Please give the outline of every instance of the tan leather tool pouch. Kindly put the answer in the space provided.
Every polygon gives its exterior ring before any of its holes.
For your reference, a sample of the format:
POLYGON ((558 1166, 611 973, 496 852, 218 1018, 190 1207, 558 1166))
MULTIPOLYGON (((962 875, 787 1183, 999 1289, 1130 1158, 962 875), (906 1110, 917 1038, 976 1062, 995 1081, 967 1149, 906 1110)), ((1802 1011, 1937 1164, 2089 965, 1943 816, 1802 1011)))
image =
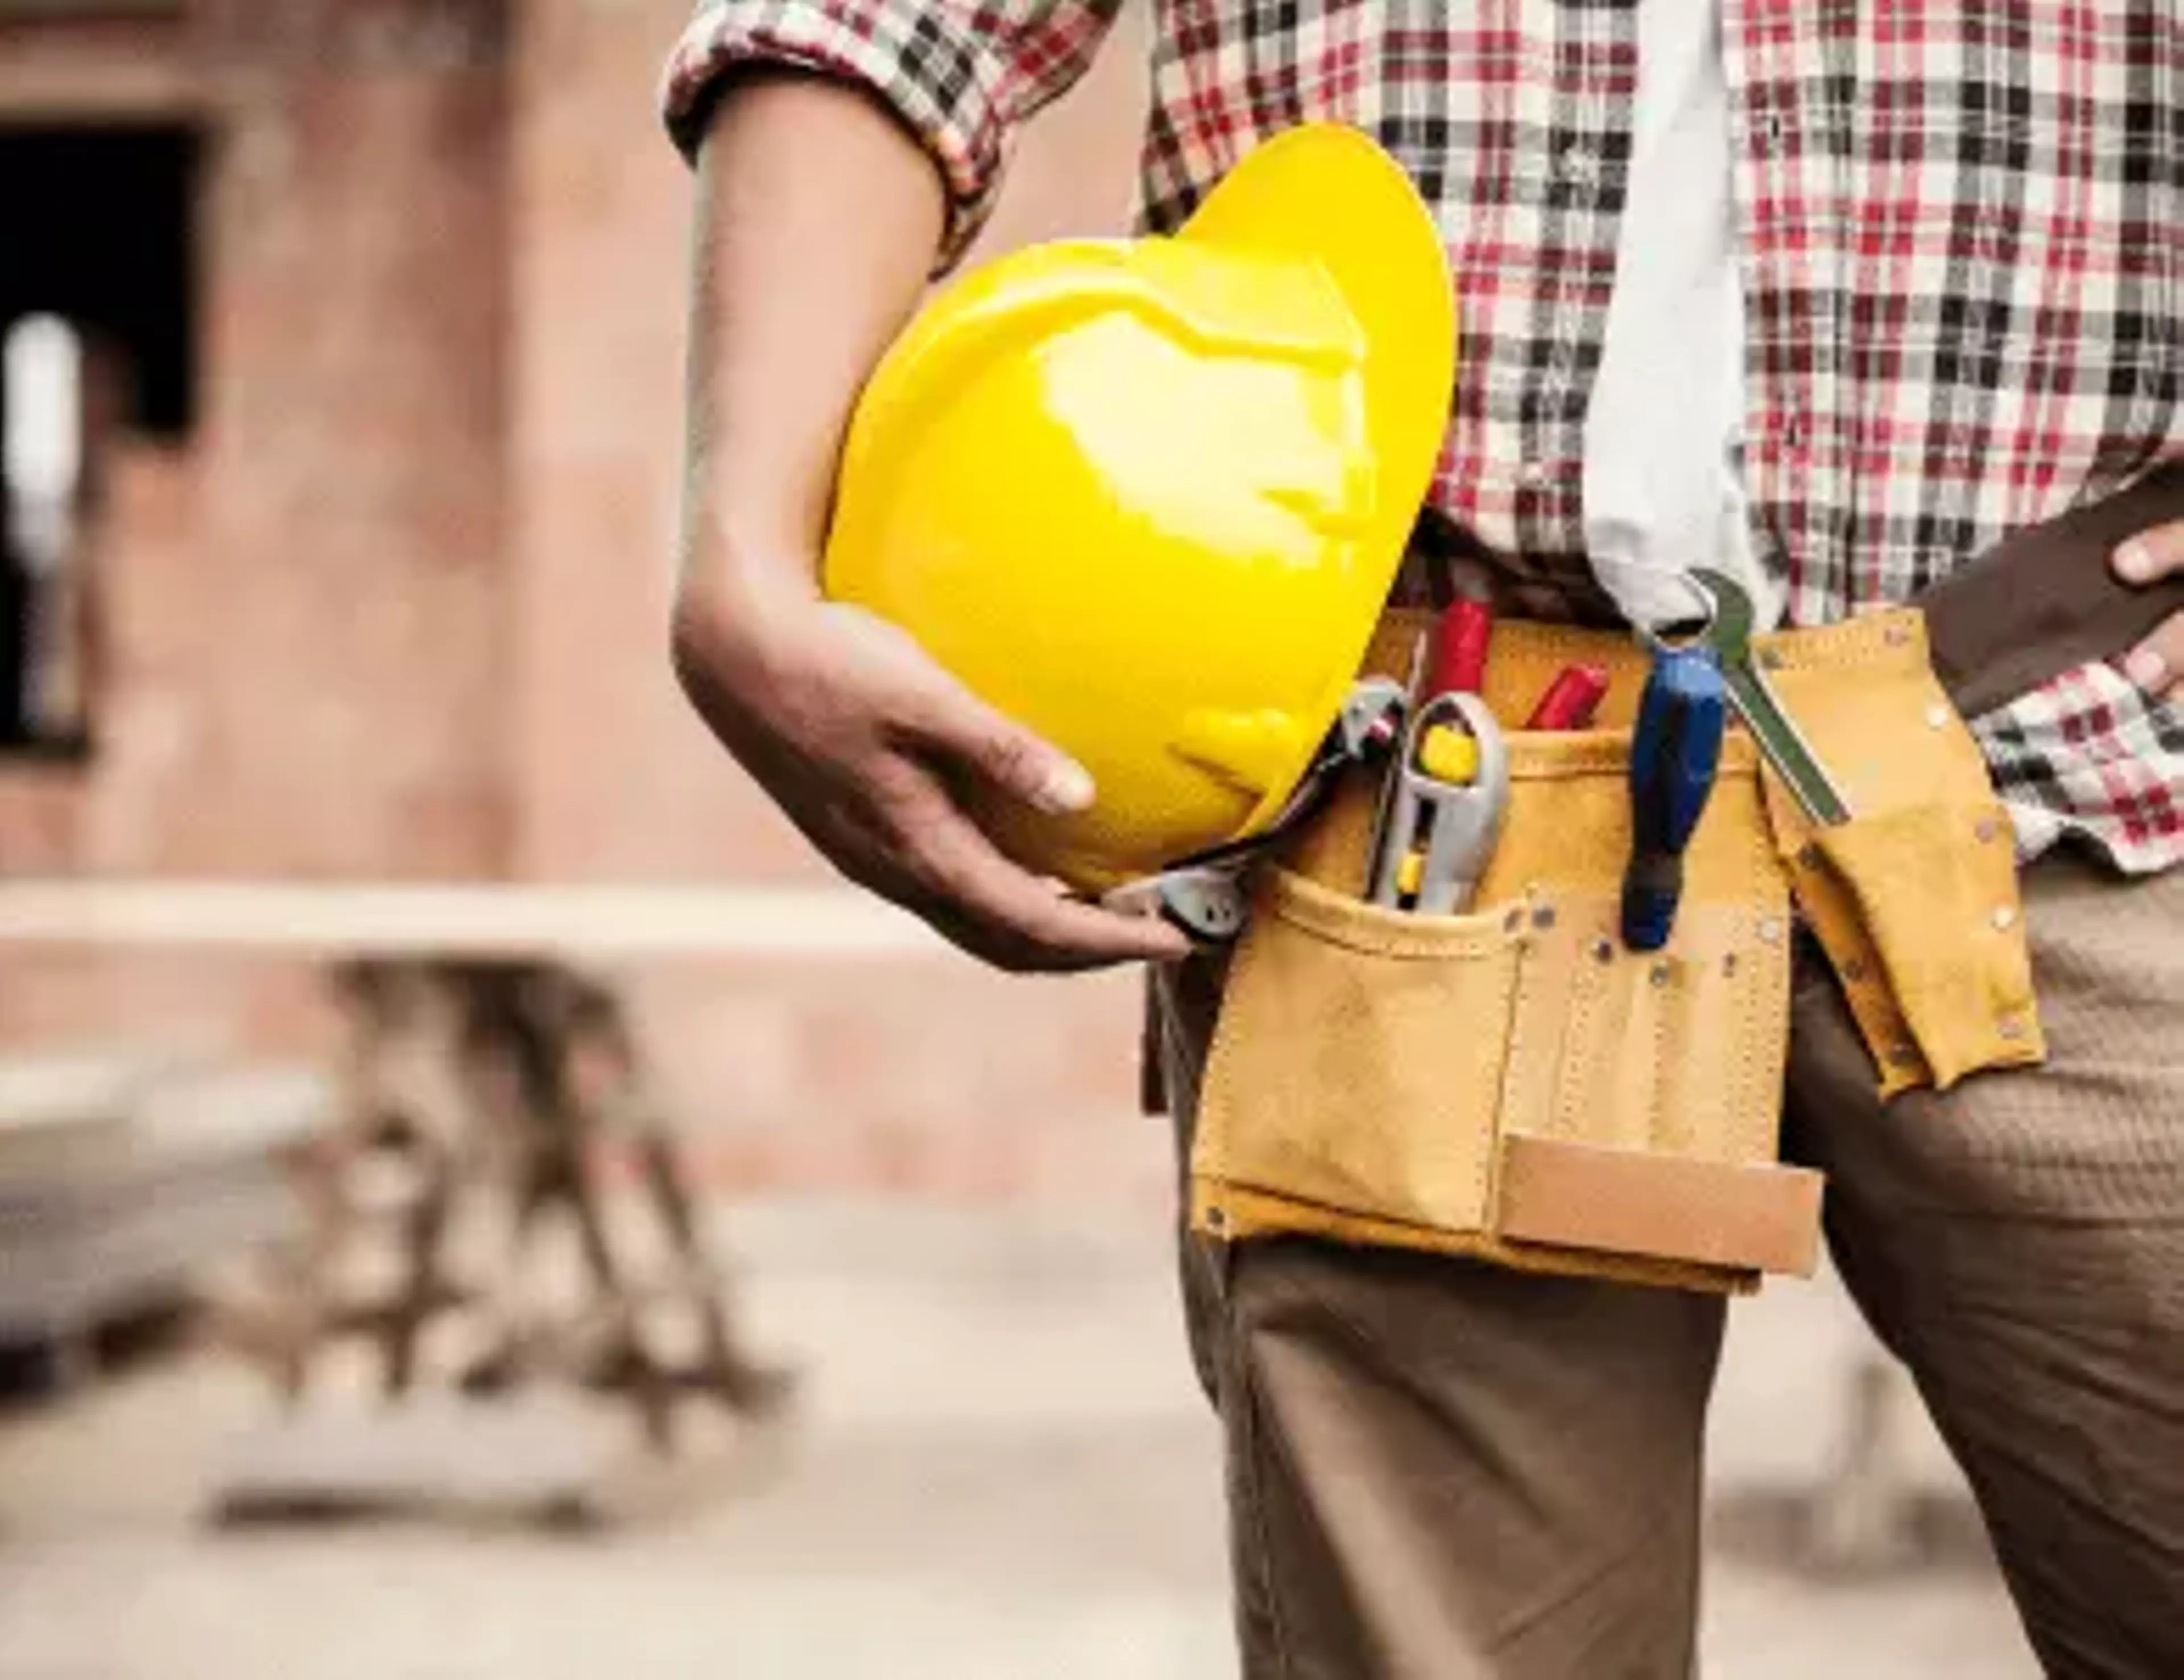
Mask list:
MULTIPOLYGON (((1718 785, 1686 856, 1685 896, 1670 946, 1650 956, 1630 953, 1618 937, 1620 884, 1629 846, 1627 716, 1643 682, 1643 664, 1621 639, 1511 623, 1499 631, 1485 697, 1499 717, 1521 716, 1568 659, 1596 657, 1619 665, 1620 726, 1575 735, 1509 732, 1513 787, 1503 832, 1469 915, 1423 918, 1361 901, 1376 796, 1367 778, 1344 790, 1301 841, 1260 871, 1253 920, 1235 954, 1200 1099, 1193 1161, 1195 1224, 1230 1239, 1281 1230, 1477 1255, 1513 1266, 1725 1291, 1749 1287, 1760 1271, 1808 1271, 1816 1255, 1819 1178, 1776 1164, 1791 953, 1788 873, 1768 830, 1756 760, 1747 741, 1731 738, 1718 785)), ((1414 621, 1391 620, 1373 651, 1376 670, 1406 668, 1414 621)))
MULTIPOLYGON (((1191 1165, 1195 1228, 1230 1241, 1284 1232, 1476 1256, 1513 1266, 1723 1292, 1750 1289, 1763 1272, 1808 1273, 1817 1258, 1820 1178, 1779 1161, 1794 917, 1807 913, 1842 974, 1891 1089, 2038 1054, 2008 834, 1974 745, 1926 671, 1916 615, 1899 614, 1763 643, 1784 700, 1851 797, 1853 822, 1816 833, 1733 730, 1714 791, 1686 856, 1685 895, 1670 945, 1657 954, 1630 952, 1618 937, 1621 879, 1629 851, 1629 724, 1645 679, 1644 656, 1624 638, 1513 621, 1498 629, 1485 698, 1499 718, 1523 717, 1560 666, 1577 658, 1609 665, 1615 682, 1599 729, 1578 735, 1508 732, 1513 785, 1505 827, 1469 914, 1424 918, 1362 901, 1377 790, 1362 776, 1256 876, 1253 918, 1234 954, 1201 1093, 1191 1165)), ((1368 661, 1380 674, 1405 673, 1421 620, 1392 614, 1368 661)))
POLYGON ((1921 615, 1907 607, 1764 644, 1760 658, 1772 687, 1842 792, 1852 816, 1843 825, 1817 828, 1776 779, 1768 777, 1768 809, 1780 853, 1793 868, 1797 900, 1836 971, 1879 1071, 1884 1095, 1924 1085, 1944 1089, 1975 1071, 2037 1063, 2044 1054, 2024 932, 2012 824, 1993 792, 1981 749, 1932 674, 1921 615))

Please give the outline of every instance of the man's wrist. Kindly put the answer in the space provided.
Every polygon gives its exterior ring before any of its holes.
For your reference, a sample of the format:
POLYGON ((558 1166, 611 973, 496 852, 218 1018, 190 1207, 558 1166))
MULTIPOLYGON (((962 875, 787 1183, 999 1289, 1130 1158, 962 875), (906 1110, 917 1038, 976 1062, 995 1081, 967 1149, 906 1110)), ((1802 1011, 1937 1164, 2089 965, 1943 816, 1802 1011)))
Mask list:
POLYGON ((763 673, 778 658, 778 650, 794 639, 792 626, 806 617, 822 601, 815 560, 797 546, 785 542, 729 541, 717 536, 687 559, 676 589, 676 634, 686 652, 699 651, 709 663, 763 673))

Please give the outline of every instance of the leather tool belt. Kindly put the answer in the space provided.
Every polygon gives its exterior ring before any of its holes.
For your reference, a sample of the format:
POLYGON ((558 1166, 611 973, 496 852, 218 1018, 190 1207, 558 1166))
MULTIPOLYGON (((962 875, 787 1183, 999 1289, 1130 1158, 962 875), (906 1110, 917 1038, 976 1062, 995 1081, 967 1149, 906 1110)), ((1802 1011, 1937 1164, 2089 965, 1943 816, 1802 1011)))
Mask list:
MULTIPOLYGON (((1964 718, 2089 658, 2114 654, 2184 602, 2184 586, 2129 592, 2108 581, 2108 551, 2127 533, 2184 515, 2184 464, 2159 470, 2104 503, 2018 536, 1914 604, 1752 640, 1774 692, 1848 798, 1850 821, 1816 827, 1736 729, 1686 856, 1684 899, 1668 947, 1635 954, 1618 938, 1620 883, 1630 843, 1627 782, 1633 712, 1646 677, 1646 654, 1623 635, 1505 620, 1497 627, 1484 696, 1498 717, 1520 717, 1559 668, 1576 659, 1607 666, 1614 681, 1596 729, 1568 735, 1507 731, 1511 800, 1499 842, 1468 913, 1424 917, 1372 905, 1362 896, 1378 798, 1372 777, 1357 775, 1254 873, 1251 920, 1234 954, 1201 1091, 1190 1169, 1193 1227, 1224 1241, 1287 1232, 1471 1255, 1516 1267, 1732 1293, 1753 1288, 1763 1272, 1809 1273, 1817 1257, 1821 1178, 1779 1160, 1794 925, 1808 925, 1839 976, 1885 1094, 2038 1062, 2044 1054, 2019 896, 2012 826, 1964 718)), ((1424 617, 1391 612, 1367 659, 1369 674, 1401 676, 1424 617)))

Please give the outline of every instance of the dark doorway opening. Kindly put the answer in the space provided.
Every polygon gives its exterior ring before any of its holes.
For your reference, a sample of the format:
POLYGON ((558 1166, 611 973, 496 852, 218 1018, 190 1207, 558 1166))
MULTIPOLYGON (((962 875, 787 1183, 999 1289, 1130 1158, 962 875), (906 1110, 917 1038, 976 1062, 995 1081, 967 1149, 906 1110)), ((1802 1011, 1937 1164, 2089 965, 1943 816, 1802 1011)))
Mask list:
POLYGON ((0 441, 5 443, 5 518, 0 527, 0 748, 80 754, 89 742, 97 659, 97 561, 105 461, 120 437, 131 432, 179 441, 192 430, 198 401, 197 205, 200 147, 196 132, 181 125, 0 126, 0 441))

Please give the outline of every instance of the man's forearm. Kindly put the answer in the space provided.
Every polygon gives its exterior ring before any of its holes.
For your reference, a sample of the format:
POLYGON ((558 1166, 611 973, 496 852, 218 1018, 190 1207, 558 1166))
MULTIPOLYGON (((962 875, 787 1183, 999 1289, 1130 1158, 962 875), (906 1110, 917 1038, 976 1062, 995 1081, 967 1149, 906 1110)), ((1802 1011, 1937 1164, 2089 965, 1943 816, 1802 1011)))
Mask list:
POLYGON ((1064 754, 965 688, 900 630, 856 609, 820 600, 816 585, 844 432, 865 381, 920 299, 944 229, 944 188, 925 150, 865 94, 820 81, 768 75, 727 91, 699 149, 683 544, 671 649, 677 679, 705 724, 843 874, 916 913, 965 949, 1007 968, 1055 970, 1181 957, 1187 948, 1174 929, 1068 900, 1000 852, 964 809, 961 790, 978 786, 1052 814, 1083 809, 1095 796, 1089 776, 1064 754))
POLYGON ((918 302, 942 230, 945 200, 939 175, 922 149, 863 92, 815 78, 772 73, 738 85, 724 96, 699 154, 693 280, 682 569, 684 589, 703 592, 727 613, 763 612, 770 602, 809 598, 824 533, 840 440, 858 392, 889 341, 918 302))

